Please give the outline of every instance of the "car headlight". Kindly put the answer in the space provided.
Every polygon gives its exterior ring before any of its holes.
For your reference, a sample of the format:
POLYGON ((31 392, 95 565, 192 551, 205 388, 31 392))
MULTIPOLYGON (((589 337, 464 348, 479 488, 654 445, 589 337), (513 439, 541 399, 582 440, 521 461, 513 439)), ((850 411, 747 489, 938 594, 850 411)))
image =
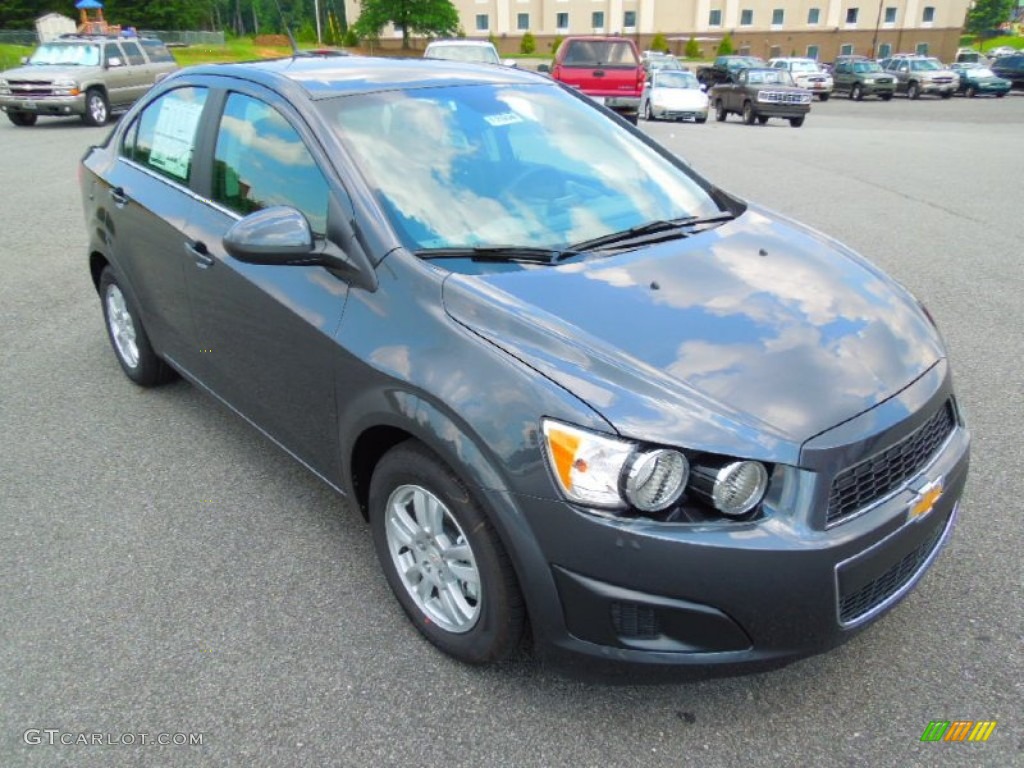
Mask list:
POLYGON ((620 509, 631 506, 643 512, 654 512, 664 510, 676 502, 682 494, 689 476, 689 462, 681 452, 670 449, 642 449, 636 443, 609 437, 547 419, 543 423, 547 460, 558 485, 568 499, 586 505, 610 509, 620 509))
POLYGON ((54 95, 76 95, 80 92, 76 81, 69 78, 61 78, 53 81, 54 95))
POLYGON ((4 79, 0 78, 0 95, 10 95, 11 92, 9 86, 8 82, 4 79))
POLYGON ((867 77, 862 80, 866 84, 874 84, 876 79, 871 77, 867 77))
POLYGON ((757 506, 764 496, 767 489, 769 475, 765 465, 756 461, 734 461, 725 463, 694 464, 692 472, 691 490, 698 496, 711 504, 722 514, 732 517, 739 517, 745 515, 757 506))

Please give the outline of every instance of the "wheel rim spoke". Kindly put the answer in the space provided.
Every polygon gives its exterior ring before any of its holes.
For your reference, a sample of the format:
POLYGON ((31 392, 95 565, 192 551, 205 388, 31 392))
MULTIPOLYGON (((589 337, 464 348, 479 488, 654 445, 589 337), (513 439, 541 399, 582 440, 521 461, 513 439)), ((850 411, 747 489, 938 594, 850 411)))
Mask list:
POLYGON ((112 285, 108 288, 107 297, 107 305, 108 323, 114 345, 122 361, 130 368, 135 368, 139 361, 139 355, 135 325, 122 293, 116 285, 112 285))

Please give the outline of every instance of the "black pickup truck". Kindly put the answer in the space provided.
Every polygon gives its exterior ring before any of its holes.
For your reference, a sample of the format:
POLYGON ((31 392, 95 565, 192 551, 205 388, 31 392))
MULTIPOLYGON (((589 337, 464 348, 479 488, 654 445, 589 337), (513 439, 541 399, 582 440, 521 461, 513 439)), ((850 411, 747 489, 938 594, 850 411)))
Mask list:
POLYGON ((741 70, 726 82, 713 86, 708 93, 711 103, 715 109, 717 121, 723 122, 729 113, 740 114, 745 124, 751 125, 757 122, 763 125, 772 117, 787 119, 793 127, 802 127, 806 115, 810 110, 812 92, 796 86, 787 70, 770 68, 751 68, 741 70))
POLYGON ((699 67, 696 73, 698 81, 709 88, 720 83, 726 82, 740 71, 752 67, 759 68, 768 67, 767 63, 759 57, 740 55, 724 55, 717 57, 711 66, 699 67))

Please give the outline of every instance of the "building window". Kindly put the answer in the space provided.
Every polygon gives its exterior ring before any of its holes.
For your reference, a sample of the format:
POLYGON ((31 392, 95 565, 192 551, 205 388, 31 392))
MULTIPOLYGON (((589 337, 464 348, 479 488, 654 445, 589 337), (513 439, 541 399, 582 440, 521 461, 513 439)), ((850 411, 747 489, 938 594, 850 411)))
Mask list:
POLYGON ((926 43, 918 43, 916 46, 916 52, 918 55, 927 56, 929 52, 929 44, 925 42, 926 43))
POLYGON ((840 55, 847 56, 854 54, 854 44, 842 44, 840 47, 840 55))
POLYGON ((808 45, 806 51, 806 57, 817 60, 819 56, 820 50, 818 45, 808 45))
POLYGON ((593 29, 598 30, 602 30, 604 27, 604 11, 596 11, 592 13, 592 25, 593 29))
POLYGON ((740 22, 740 26, 751 26, 753 23, 753 9, 745 9, 741 11, 740 22))
POLYGON ((556 13, 556 28, 560 31, 567 31, 569 26, 569 14, 566 12, 556 13))
POLYGON ((475 19, 476 27, 476 31, 487 31, 489 28, 489 18, 488 14, 477 14, 475 19))
POLYGON ((897 19, 897 13, 898 9, 895 7, 886 7, 885 10, 884 23, 889 24, 895 24, 897 19))
POLYGON ((882 59, 890 57, 892 53, 892 45, 889 43, 879 43, 877 58, 882 59))
POLYGON ((808 17, 807 21, 808 25, 818 25, 820 22, 820 8, 810 8, 808 12, 808 17))
POLYGON ((780 26, 784 24, 784 17, 785 13, 784 9, 774 9, 772 13, 772 22, 771 22, 773 26, 780 26))
POLYGON ((781 57, 782 53, 781 46, 774 45, 770 47, 769 54, 769 58, 772 59, 781 57))
POLYGON ((529 13, 517 13, 517 29, 521 31, 526 31, 530 29, 529 20, 529 13))
POLYGON ((930 24, 934 22, 935 18, 935 7, 931 6, 926 6, 923 10, 923 14, 922 19, 923 23, 930 24))
POLYGON ((848 8, 846 14, 846 25, 856 25, 858 21, 859 9, 857 8, 848 8))
POLYGON ((722 11, 718 9, 709 11, 709 27, 720 27, 722 24, 722 11))
POLYGON ((625 11, 623 15, 623 26, 628 29, 632 29, 636 27, 636 11, 625 11))

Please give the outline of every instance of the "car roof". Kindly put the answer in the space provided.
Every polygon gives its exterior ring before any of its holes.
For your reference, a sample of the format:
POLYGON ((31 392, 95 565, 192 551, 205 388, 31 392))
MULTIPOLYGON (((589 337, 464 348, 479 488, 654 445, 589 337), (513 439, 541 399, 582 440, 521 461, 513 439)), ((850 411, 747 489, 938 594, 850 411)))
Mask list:
POLYGON ((443 45, 448 46, 481 47, 494 48, 495 46, 488 41, 453 39, 446 39, 444 40, 436 40, 429 43, 427 48, 443 45))
POLYGON ((202 65, 184 69, 164 82, 181 79, 193 75, 211 75, 236 78, 272 87, 291 82, 299 86, 314 100, 346 95, 412 88, 480 84, 553 84, 549 78, 519 69, 433 59, 348 56, 344 57, 295 57, 238 63, 202 65))

